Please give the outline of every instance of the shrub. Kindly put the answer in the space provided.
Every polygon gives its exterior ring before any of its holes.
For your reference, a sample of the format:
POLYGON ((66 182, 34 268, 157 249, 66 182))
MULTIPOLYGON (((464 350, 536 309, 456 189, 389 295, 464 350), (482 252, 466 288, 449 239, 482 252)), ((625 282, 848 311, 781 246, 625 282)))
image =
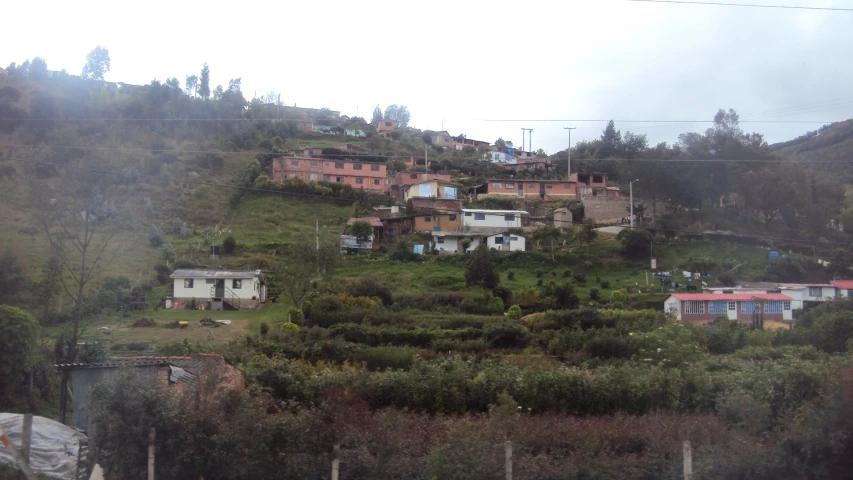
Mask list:
POLYGON ((542 269, 537 269, 535 272, 536 277, 538 278, 542 278, 544 275, 544 270, 542 269))
POLYGON ((383 285, 379 283, 376 279, 368 277, 359 277, 357 280, 347 286, 347 293, 354 297, 377 297, 381 299, 383 304, 389 306, 394 303, 394 299, 389 289, 383 285))
POLYGON ((584 351, 588 356, 602 359, 625 358, 630 358, 636 351, 634 345, 631 340, 623 337, 608 335, 598 335, 588 340, 584 345, 584 351))
POLYGON ((589 290, 589 296, 590 300, 594 300, 592 301, 598 300, 599 296, 599 290, 595 288, 593 288, 589 290))
POLYGON ((501 299, 504 304, 508 304, 512 299, 512 290, 507 287, 503 285, 499 285, 492 289, 492 294, 496 297, 501 299))
POLYGON ((640 361, 670 367, 679 367, 699 359, 702 354, 698 344, 694 339, 690 328, 681 323, 665 325, 649 332, 634 332, 630 334, 637 348, 637 356, 640 361))
POLYGON ((298 326, 302 326, 304 323, 304 315, 302 310, 295 307, 290 307, 287 311, 287 317, 290 323, 292 323, 298 326))
POLYGON ((159 264, 154 266, 154 268, 157 274, 156 278, 158 283, 162 284, 169 283, 170 279, 170 275, 172 271, 169 266, 163 264, 159 264))
POLYGON ((229 236, 224 240, 223 245, 223 252, 226 254, 233 254, 237 247, 237 242, 233 236, 229 236))
POLYGON ((611 285, 611 283, 609 280, 605 280, 605 281, 600 282, 600 287, 603 289, 609 289, 611 285))
POLYGON ((566 278, 571 278, 572 274, 572 271, 570 270, 564 270, 563 273, 563 277, 566 278))
POLYGON ((516 274, 514 270, 509 270, 507 273, 507 279, 511 281, 515 280, 516 276, 516 274))
POLYGON ((513 320, 520 320, 522 316, 522 311, 520 305, 512 305, 508 310, 506 315, 508 319, 513 320))
POLYGON ((292 323, 285 323, 280 325, 279 327, 279 331, 282 332, 296 332, 300 331, 300 327, 298 324, 294 323, 290 322, 292 323))
POLYGON ((538 279, 536 285, 540 287, 543 285, 543 279, 539 278, 541 279, 538 279))
POLYGON ((185 259, 178 259, 180 260, 176 260, 173 264, 173 268, 176 269, 191 269, 196 267, 195 263, 189 260, 185 259))
POLYGON ((409 370, 416 359, 412 348, 404 347, 383 346, 364 349, 359 356, 360 360, 366 363, 368 369, 372 371, 389 369, 396 370, 409 370))
POLYGON ((260 328, 260 333, 261 337, 266 337, 269 332, 269 326, 267 322, 266 321, 262 321, 259 328, 260 328))
POLYGON ((502 323, 488 328, 485 331, 484 338, 490 343, 493 348, 524 348, 529 340, 530 336, 529 332, 526 328, 519 324, 502 323))
POLYGON ((627 300, 627 291, 624 289, 618 289, 611 292, 610 301, 614 306, 622 306, 627 300))
POLYGON ((585 284, 586 282, 586 275, 582 273, 576 273, 574 276, 574 280, 579 284, 585 284))
POLYGON ((150 243, 154 247, 160 247, 163 243, 162 235, 160 233, 157 229, 152 229, 149 233, 147 237, 150 243))
POLYGON ((555 307, 562 309, 569 309, 576 308, 579 304, 579 299, 574 291, 574 287, 569 282, 558 285, 552 281, 544 287, 540 293, 542 298, 553 298, 555 307))

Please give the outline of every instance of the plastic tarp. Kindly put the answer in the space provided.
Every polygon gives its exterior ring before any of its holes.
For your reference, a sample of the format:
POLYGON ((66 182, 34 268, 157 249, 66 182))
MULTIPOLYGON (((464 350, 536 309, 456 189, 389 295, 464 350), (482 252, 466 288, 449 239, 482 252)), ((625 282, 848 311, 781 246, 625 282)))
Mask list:
POLYGON ((419 191, 418 194, 419 197, 431 197, 432 195, 432 188, 430 184, 422 184, 418 186, 419 191))
MULTIPOLYGON (((33 420, 30 459, 30 465, 34 472, 51 478, 64 479, 74 479, 77 471, 78 452, 80 441, 86 439, 86 435, 77 429, 43 417, 34 416, 33 420)), ((23 414, 0 413, 0 424, 13 445, 20 450, 23 424, 23 414)), ((11 452, 0 444, 0 462, 15 465, 11 452)))
POLYGON ((444 198, 449 199, 457 199, 457 189, 453 187, 444 187, 444 198))

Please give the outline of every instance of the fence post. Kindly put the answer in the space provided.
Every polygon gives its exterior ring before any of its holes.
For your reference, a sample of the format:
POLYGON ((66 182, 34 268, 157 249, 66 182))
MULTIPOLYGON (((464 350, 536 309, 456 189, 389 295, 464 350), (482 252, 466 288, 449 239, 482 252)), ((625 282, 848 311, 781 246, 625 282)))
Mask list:
POLYGON ((339 480, 339 473, 340 461, 338 457, 339 455, 339 445, 335 443, 334 448, 334 457, 332 461, 332 467, 331 480, 339 480))
MULTIPOLYGON (((28 413, 23 416, 21 447, 21 455, 24 461, 29 465, 32 434, 33 413, 28 413)), ((21 477, 26 478, 26 474, 22 474, 21 477)))
POLYGON ((513 475, 512 452, 512 442, 508 440, 504 443, 505 449, 505 476, 506 480, 512 480, 513 475))
POLYGON ((683 441, 683 471, 685 480, 691 480, 693 475, 692 458, 692 449, 690 441, 683 441))
POLYGON ((148 463, 148 480, 154 480, 155 464, 155 444, 156 432, 154 427, 151 427, 149 431, 148 463))

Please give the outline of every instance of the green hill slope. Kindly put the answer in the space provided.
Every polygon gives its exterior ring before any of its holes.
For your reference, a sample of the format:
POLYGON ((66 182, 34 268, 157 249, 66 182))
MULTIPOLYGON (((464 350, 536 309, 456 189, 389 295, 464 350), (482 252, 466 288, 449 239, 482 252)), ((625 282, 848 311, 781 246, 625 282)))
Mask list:
POLYGON ((849 184, 853 184, 853 172, 849 166, 853 166, 853 119, 829 125, 790 141, 775 144, 770 148, 800 163, 807 169, 823 179, 849 184))

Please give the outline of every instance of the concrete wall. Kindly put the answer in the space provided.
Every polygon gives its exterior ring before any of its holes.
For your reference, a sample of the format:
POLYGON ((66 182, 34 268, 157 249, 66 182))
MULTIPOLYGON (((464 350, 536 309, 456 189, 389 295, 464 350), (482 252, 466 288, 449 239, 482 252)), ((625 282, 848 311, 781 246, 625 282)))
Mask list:
POLYGON ((463 212, 462 223, 463 227, 501 227, 510 228, 522 226, 522 215, 513 213, 501 213, 497 214, 491 213, 463 212), (485 215, 482 220, 477 220, 477 215, 485 215), (511 216, 511 220, 507 220, 507 216, 511 216))
POLYGON ((621 219, 630 217, 628 210, 630 203, 629 198, 601 197, 584 197, 582 200, 584 205, 585 219, 603 223, 622 220, 621 219))

